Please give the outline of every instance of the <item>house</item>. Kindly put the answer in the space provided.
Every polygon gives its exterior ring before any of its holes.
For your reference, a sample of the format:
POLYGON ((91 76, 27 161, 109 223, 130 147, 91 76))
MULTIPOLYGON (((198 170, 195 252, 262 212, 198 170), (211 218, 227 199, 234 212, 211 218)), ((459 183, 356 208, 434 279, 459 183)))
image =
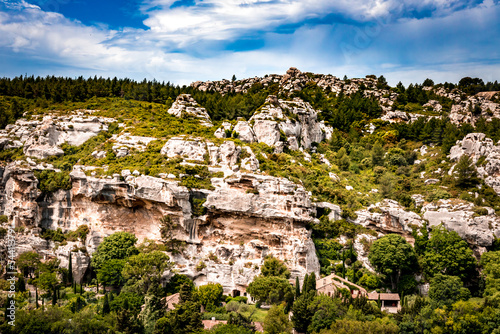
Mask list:
POLYGON ((381 305, 381 309, 382 311, 386 311, 390 313, 397 313, 397 311, 401 309, 400 300, 399 294, 395 293, 379 293, 373 292, 375 293, 369 293, 368 295, 368 299, 372 301, 377 301, 377 303, 380 299, 381 305))
POLYGON ((316 289, 318 293, 324 294, 333 297, 338 289, 346 289, 350 291, 353 298, 356 298, 360 296, 365 296, 369 300, 378 302, 380 296, 381 308, 382 311, 387 311, 390 313, 396 313, 401 308, 399 295, 396 293, 376 293, 378 292, 369 293, 364 288, 334 274, 329 275, 316 281, 316 289))
POLYGON ((171 310, 175 308, 174 306, 180 302, 180 295, 179 293, 175 293, 175 294, 168 296, 165 299, 165 303, 167 310, 171 310))
POLYGON ((350 291, 353 298, 357 298, 360 294, 365 296, 368 294, 366 290, 360 286, 350 282, 343 278, 334 274, 329 275, 316 281, 316 289, 318 293, 324 294, 330 296, 334 296, 338 289, 346 289, 350 291))

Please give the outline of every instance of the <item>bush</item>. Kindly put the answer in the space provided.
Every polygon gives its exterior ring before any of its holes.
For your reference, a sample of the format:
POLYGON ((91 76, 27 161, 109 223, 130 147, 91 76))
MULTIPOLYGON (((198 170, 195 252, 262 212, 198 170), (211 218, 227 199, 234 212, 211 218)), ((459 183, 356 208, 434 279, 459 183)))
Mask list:
POLYGON ((57 172, 50 170, 44 170, 42 171, 35 171, 35 175, 39 182, 38 187, 42 192, 46 193, 53 192, 59 190, 68 190, 72 188, 72 184, 69 172, 61 172, 57 173, 57 172))

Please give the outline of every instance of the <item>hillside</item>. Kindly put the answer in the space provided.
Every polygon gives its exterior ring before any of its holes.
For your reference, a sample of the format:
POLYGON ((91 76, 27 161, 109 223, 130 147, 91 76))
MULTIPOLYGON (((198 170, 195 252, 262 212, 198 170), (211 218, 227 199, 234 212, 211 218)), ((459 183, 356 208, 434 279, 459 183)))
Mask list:
MULTIPOLYGON (((0 251, 7 258, 11 226, 15 228, 17 261, 25 254, 39 254, 46 265, 23 271, 29 288, 45 290, 45 299, 54 298, 60 306, 67 306, 75 295, 66 287, 68 298, 52 297, 54 288, 43 288, 38 275, 49 272, 63 291, 69 277, 86 289, 85 303, 93 306, 97 314, 104 301, 98 290, 100 244, 117 232, 129 232, 137 237, 137 257, 158 252, 168 257, 169 265, 157 274, 158 281, 142 282, 144 276, 129 273, 130 281, 109 281, 118 298, 124 291, 139 296, 137 316, 147 332, 152 334, 156 322, 140 309, 152 292, 143 287, 160 285, 161 297, 180 290, 167 290, 179 276, 190 279, 197 288, 219 282, 224 294, 250 297, 249 286, 256 281, 267 258, 276 258, 288 268, 288 278, 303 286, 312 273, 319 278, 335 273, 370 291, 400 293, 404 309, 395 317, 361 306, 344 296, 345 315, 323 316, 331 321, 305 329, 312 333, 330 327, 334 319, 376 323, 405 333, 473 333, 472 319, 458 331, 448 321, 460 323, 453 311, 461 307, 475 319, 490 317, 489 325, 478 326, 478 334, 500 330, 498 282, 495 259, 500 248, 500 85, 466 77, 457 84, 436 84, 429 79, 422 84, 389 86, 383 76, 352 79, 302 72, 292 67, 283 75, 195 83, 181 88, 167 83, 96 78, 78 79, 24 77, 0 80, 0 251), (444 305, 436 304, 436 287, 441 276, 454 281, 465 295, 444 305), (394 261, 376 260, 377 247, 394 236, 402 236, 384 249, 394 261), (414 256, 404 266, 396 260, 403 242, 414 256)), ((291 303, 282 289, 276 300, 270 297, 264 303, 298 307, 290 288, 291 303)), ((34 300, 19 296, 20 308, 33 309, 34 300)), ((228 317, 220 308, 203 306, 218 318, 228 317)))

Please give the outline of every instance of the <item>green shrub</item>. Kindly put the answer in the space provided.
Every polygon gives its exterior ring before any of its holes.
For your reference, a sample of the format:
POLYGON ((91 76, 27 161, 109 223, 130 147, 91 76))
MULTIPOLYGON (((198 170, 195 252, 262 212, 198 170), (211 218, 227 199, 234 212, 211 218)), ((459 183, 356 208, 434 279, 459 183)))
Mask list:
POLYGON ((57 172, 50 170, 44 170, 42 171, 35 171, 35 175, 39 182, 38 187, 42 192, 46 193, 53 192, 59 190, 68 190, 72 188, 72 184, 69 172, 65 171, 57 173, 57 172))

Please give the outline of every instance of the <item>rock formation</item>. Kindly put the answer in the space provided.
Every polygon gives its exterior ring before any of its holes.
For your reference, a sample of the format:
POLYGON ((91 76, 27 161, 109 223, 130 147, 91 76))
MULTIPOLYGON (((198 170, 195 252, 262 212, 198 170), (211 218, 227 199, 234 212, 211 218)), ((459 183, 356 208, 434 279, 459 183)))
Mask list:
POLYGON ((213 126, 210 117, 204 108, 198 105, 198 103, 192 98, 190 94, 180 94, 176 99, 176 100, 168 111, 168 113, 180 118, 181 117, 190 115, 195 117, 199 119, 201 124, 204 126, 210 127, 213 126))

